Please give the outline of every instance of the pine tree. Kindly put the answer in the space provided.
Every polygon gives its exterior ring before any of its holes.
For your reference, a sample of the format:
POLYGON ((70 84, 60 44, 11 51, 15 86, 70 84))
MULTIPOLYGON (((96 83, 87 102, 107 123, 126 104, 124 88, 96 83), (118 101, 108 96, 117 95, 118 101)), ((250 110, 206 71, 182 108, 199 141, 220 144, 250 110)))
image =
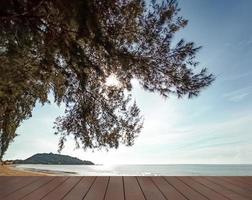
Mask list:
POLYGON ((214 79, 214 75, 207 73, 205 68, 197 70, 198 63, 195 58, 197 52, 200 48, 192 42, 185 42, 182 38, 177 44, 173 45, 173 38, 175 33, 187 25, 187 20, 180 16, 177 0, 170 0, 160 3, 153 1, 148 4, 143 0, 26 0, 8 0, 0 3, 0 131, 0 160, 9 144, 16 136, 16 130, 22 121, 30 117, 36 102, 48 103, 48 93, 53 91, 55 102, 59 105, 63 103, 67 106, 65 116, 58 117, 55 122, 56 134, 60 134, 59 148, 62 149, 68 135, 74 135, 77 147, 90 148, 117 148, 120 143, 132 145, 135 137, 139 134, 143 124, 137 104, 131 100, 132 79, 136 79, 145 90, 158 93, 162 96, 167 97, 172 94, 182 97, 186 96, 190 97, 197 96, 202 88, 209 86, 214 79), (120 84, 116 86, 110 86, 106 84, 106 79, 112 74, 118 78, 120 84))

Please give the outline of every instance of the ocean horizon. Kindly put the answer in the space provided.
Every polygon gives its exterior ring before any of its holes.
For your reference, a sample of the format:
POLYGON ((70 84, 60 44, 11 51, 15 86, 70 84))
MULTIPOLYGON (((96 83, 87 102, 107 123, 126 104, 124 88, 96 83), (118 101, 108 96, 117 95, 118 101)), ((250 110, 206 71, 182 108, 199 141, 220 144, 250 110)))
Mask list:
POLYGON ((16 168, 24 170, 49 172, 67 175, 94 176, 252 176, 252 164, 136 164, 123 164, 103 165, 52 165, 30 164, 22 164, 18 165, 15 165, 16 168))

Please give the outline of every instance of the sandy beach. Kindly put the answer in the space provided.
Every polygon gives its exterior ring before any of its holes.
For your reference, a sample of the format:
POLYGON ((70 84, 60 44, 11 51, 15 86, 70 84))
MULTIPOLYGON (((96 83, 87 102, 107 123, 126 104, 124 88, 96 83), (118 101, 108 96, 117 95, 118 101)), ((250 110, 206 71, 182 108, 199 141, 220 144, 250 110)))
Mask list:
POLYGON ((35 172, 27 171, 15 168, 14 166, 8 165, 0 165, 0 176, 48 176, 52 174, 43 173, 39 172, 35 172))
POLYGON ((74 176, 78 175, 77 173, 73 172, 64 171, 52 170, 41 169, 31 168, 19 168, 14 165, 5 165, 1 166, 0 164, 0 176, 74 176))

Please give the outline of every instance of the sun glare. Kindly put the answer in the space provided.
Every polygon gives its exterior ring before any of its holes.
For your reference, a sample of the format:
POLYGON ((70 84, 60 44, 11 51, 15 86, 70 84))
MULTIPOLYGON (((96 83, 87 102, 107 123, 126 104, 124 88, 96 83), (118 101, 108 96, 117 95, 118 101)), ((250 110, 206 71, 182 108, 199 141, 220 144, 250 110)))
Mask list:
POLYGON ((106 83, 104 83, 108 86, 119 86, 120 84, 120 83, 117 77, 115 76, 117 75, 112 74, 106 79, 106 83))

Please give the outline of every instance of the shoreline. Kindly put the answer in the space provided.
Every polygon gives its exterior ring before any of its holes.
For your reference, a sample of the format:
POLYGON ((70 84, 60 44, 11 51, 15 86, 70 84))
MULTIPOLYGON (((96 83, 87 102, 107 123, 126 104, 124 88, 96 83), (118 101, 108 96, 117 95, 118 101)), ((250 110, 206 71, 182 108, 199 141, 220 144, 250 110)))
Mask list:
POLYGON ((73 172, 60 171, 48 170, 39 169, 31 168, 19 168, 15 166, 17 165, 2 165, 4 166, 0 166, 0 176, 71 176, 78 175, 77 173, 73 172))
POLYGON ((49 173, 37 172, 28 170, 20 169, 17 168, 13 165, 0 165, 0 176, 49 176, 53 175, 49 173))

